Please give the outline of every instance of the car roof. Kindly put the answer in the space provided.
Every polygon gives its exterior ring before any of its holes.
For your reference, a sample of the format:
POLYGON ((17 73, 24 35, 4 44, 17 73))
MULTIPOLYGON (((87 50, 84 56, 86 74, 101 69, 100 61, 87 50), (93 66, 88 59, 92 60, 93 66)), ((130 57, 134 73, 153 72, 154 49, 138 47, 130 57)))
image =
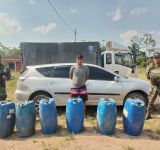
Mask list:
MULTIPOLYGON (((47 64, 39 65, 27 66, 27 68, 37 68, 44 67, 57 66, 65 66, 72 65, 70 66, 78 64, 76 63, 55 63, 53 64, 47 64)), ((96 65, 86 63, 83 63, 83 65, 92 66, 101 67, 96 65)))
MULTIPOLYGON (((48 67, 49 67, 56 66, 54 67, 59 66, 72 66, 78 64, 76 63, 56 63, 58 64, 54 63, 56 64, 47 64, 39 65, 27 66, 28 69, 35 68, 48 67)), ((83 65, 88 66, 96 67, 107 71, 119 77, 121 76, 116 74, 115 73, 108 70, 100 66, 92 64, 84 63, 83 64, 83 65)))

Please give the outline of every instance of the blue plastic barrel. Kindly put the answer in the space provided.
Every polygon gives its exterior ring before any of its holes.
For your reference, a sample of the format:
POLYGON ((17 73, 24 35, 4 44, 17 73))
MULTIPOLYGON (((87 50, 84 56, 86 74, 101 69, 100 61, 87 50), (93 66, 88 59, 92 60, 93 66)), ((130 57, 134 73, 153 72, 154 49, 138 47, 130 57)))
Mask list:
POLYGON ((139 99, 130 99, 129 97, 126 101, 123 111, 123 123, 124 129, 126 133, 133 136, 137 136, 141 134, 144 124, 145 120, 145 116, 146 112, 145 103, 139 99))
POLYGON ((19 137, 28 137, 34 134, 35 132, 36 117, 36 113, 35 106, 33 101, 28 101, 30 102, 20 102, 17 104, 16 111, 16 124, 17 132, 19 137))
POLYGON ((41 127, 44 134, 51 134, 56 132, 57 126, 57 112, 55 102, 53 98, 49 98, 51 99, 42 99, 40 102, 40 117, 41 127))
POLYGON ((8 136, 12 134, 14 130, 15 122, 15 104, 11 101, 0 101, 0 138, 3 138, 8 136))
POLYGON ((82 132, 83 129, 84 115, 83 103, 81 98, 69 98, 67 102, 66 111, 66 116, 67 128, 70 133, 78 133, 82 132))
POLYGON ((100 98, 98 105, 97 112, 97 127, 100 133, 104 135, 110 135, 114 133, 116 122, 117 115, 117 111, 116 104, 114 100, 110 98, 100 98))

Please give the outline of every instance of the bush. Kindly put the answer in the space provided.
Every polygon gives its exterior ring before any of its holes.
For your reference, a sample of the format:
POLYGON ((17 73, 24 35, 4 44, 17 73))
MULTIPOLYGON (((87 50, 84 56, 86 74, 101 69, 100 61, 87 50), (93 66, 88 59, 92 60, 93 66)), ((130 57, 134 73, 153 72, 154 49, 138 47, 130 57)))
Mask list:
POLYGON ((141 64, 142 68, 147 67, 148 63, 146 62, 142 62, 141 64))

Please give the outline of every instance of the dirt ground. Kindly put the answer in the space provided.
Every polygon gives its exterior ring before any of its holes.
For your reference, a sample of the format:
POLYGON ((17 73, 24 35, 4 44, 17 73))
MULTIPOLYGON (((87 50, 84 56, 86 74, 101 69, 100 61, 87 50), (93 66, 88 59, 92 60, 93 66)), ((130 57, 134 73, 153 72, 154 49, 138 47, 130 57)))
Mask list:
POLYGON ((144 128, 140 136, 131 136, 125 133, 123 127, 122 113, 123 107, 118 107, 118 113, 116 127, 114 134, 110 136, 101 135, 98 131, 97 128, 96 115, 96 111, 97 107, 87 107, 87 119, 84 120, 84 128, 82 133, 78 134, 74 134, 68 133, 66 123, 65 111, 65 107, 58 108, 58 127, 56 133, 51 135, 43 135, 40 125, 39 118, 37 115, 36 130, 34 135, 30 137, 26 138, 19 138, 16 132, 16 127, 14 133, 10 136, 6 138, 0 140, 0 149, 3 150, 9 149, 18 150, 37 150, 35 149, 42 150, 98 150, 107 150, 105 149, 114 150, 142 150, 140 149, 147 150, 160 150, 160 106, 157 106, 156 111, 153 112, 153 119, 145 121, 144 128))

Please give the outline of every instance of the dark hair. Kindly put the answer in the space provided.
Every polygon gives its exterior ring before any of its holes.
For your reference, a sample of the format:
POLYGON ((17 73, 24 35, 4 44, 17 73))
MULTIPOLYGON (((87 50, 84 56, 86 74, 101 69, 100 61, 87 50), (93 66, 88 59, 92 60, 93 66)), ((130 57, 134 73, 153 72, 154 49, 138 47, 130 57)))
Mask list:
POLYGON ((79 58, 83 59, 83 56, 79 54, 79 56, 78 54, 76 58, 78 59, 79 58))

